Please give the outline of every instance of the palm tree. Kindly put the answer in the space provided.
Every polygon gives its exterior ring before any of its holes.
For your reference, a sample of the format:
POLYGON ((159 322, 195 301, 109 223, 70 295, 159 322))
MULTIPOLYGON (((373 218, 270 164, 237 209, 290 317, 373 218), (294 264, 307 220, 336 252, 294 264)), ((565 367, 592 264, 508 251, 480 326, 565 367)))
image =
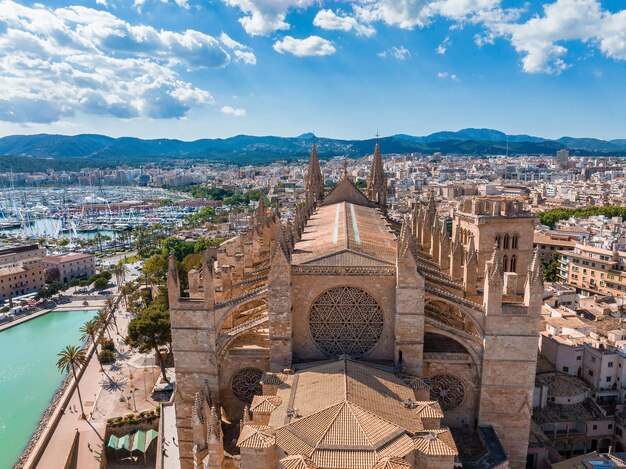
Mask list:
POLYGON ((125 283, 121 288, 121 292, 125 307, 128 308, 128 296, 135 291, 135 288, 129 283, 125 283))
POLYGON ((85 365, 87 359, 84 350, 76 346, 68 345, 58 354, 59 358, 57 362, 57 368, 62 372, 67 372, 71 369, 74 378, 76 382, 76 388, 79 400, 81 411, 81 418, 85 418, 82 399, 80 392, 78 380, 76 372, 76 368, 85 365))
POLYGON ((127 268, 124 264, 120 263, 116 265, 115 265, 110 269, 113 274, 114 274, 116 279, 116 283, 118 287, 124 283, 126 279, 127 268))
POLYGON ((109 314, 117 333, 119 333, 118 325, 117 325, 115 313, 115 303, 113 299, 114 298, 107 298, 104 305, 104 308, 109 314))
MULTIPOLYGON (((82 326, 80 327, 79 332, 82 332, 81 340, 85 341, 90 337, 94 345, 96 356, 98 356, 97 340, 97 336, 100 328, 99 322, 95 318, 88 321, 82 326)), ((98 360, 100 366, 101 372, 108 376, 103 368, 102 363, 98 360)))
POLYGON ((98 246, 99 248, 99 252, 102 252, 102 242, 104 239, 103 235, 98 231, 94 236, 93 239, 98 246))
POLYGON ((96 354, 98 353, 96 336, 99 331, 99 325, 95 318, 88 321, 82 326, 78 330, 82 333, 81 340, 86 342, 90 337, 94 345, 96 354))
POLYGON ((110 340, 111 339, 108 322, 109 320, 109 315, 110 313, 104 309, 100 310, 97 314, 95 320, 99 327, 106 331, 108 336, 110 340))

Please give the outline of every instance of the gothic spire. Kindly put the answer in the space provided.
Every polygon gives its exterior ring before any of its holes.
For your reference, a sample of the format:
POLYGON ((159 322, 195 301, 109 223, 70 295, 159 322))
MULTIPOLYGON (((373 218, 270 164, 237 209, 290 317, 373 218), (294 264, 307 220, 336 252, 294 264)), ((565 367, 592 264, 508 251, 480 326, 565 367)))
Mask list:
POLYGON ((313 198, 314 202, 319 202, 323 200, 324 194, 324 184, 319 161, 315 144, 313 144, 309 163, 308 171, 306 177, 306 190, 313 198))
POLYGON ((537 284, 543 282, 543 267, 539 258, 537 250, 535 250, 533 256, 530 266, 529 265, 528 282, 532 285, 537 284))
POLYGON ((387 204, 386 196, 387 190, 387 180, 384 171, 384 167, 380 151, 380 147, 378 143, 376 143, 374 155, 368 181, 368 196, 370 200, 381 207, 385 208, 387 204))
POLYGON ((502 259, 499 248, 495 247, 493 252, 492 257, 488 265, 487 276, 491 281, 495 281, 501 279, 504 274, 504 269, 502 259))

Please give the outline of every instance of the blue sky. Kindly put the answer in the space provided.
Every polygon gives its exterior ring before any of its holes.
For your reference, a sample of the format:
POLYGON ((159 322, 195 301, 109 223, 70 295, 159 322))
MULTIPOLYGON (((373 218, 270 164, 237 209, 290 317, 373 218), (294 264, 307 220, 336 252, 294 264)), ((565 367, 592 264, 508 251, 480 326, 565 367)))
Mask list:
POLYGON ((339 138, 370 138, 378 131, 383 135, 402 133, 418 135, 467 127, 491 127, 510 133, 525 133, 555 138, 565 135, 626 139, 626 11, 621 0, 560 0, 523 2, 516 0, 356 0, 350 1, 296 0, 68 0, 41 3, 21 0, 0 0, 0 135, 20 133, 100 133, 116 136, 163 137, 189 140, 247 134, 292 136, 311 131, 318 135, 339 138))

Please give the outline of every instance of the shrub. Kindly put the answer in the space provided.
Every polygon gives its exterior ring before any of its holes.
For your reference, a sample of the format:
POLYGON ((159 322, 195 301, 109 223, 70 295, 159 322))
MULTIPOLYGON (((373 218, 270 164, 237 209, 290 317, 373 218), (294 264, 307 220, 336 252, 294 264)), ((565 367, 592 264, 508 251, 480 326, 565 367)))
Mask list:
POLYGON ((110 281, 112 277, 112 273, 108 271, 104 271, 99 274, 99 277, 105 278, 108 281, 110 281))
POLYGON ((100 341, 100 345, 103 350, 106 350, 111 351, 115 350, 115 345, 113 340, 105 337, 101 337, 100 341))
POLYGON ((75 287, 80 285, 80 280, 76 278, 72 278, 69 283, 70 287, 75 287))
POLYGON ((111 363, 115 361, 115 354, 110 350, 101 350, 98 354, 98 359, 100 363, 107 364, 111 363))

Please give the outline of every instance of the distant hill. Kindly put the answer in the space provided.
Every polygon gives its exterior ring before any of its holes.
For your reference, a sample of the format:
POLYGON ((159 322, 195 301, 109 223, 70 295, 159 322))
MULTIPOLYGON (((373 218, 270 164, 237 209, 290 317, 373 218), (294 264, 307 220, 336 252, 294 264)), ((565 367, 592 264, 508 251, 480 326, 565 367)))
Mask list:
POLYGON ((189 142, 172 139, 159 139, 149 140, 129 137, 117 138, 88 134, 71 136, 40 134, 36 135, 16 135, 0 138, 0 156, 4 156, 0 168, 21 158, 62 160, 82 159, 80 166, 110 164, 114 162, 131 164, 162 159, 183 158, 240 164, 259 163, 305 157, 309 154, 311 143, 317 143, 319 157, 326 158, 340 156, 358 157, 372 153, 375 143, 379 142, 384 153, 420 153, 428 155, 438 151, 444 154, 464 154, 480 156, 509 154, 513 155, 528 154, 532 155, 553 154, 559 149, 568 148, 573 154, 595 156, 609 155, 626 156, 626 139, 609 141, 587 138, 564 137, 556 141, 528 135, 507 135, 494 129, 465 129, 455 132, 439 132, 425 136, 416 136, 400 134, 378 139, 358 140, 344 140, 319 137, 310 132, 294 137, 260 136, 239 135, 223 139, 202 139, 189 142), (6 160, 11 156, 14 160, 6 160))

